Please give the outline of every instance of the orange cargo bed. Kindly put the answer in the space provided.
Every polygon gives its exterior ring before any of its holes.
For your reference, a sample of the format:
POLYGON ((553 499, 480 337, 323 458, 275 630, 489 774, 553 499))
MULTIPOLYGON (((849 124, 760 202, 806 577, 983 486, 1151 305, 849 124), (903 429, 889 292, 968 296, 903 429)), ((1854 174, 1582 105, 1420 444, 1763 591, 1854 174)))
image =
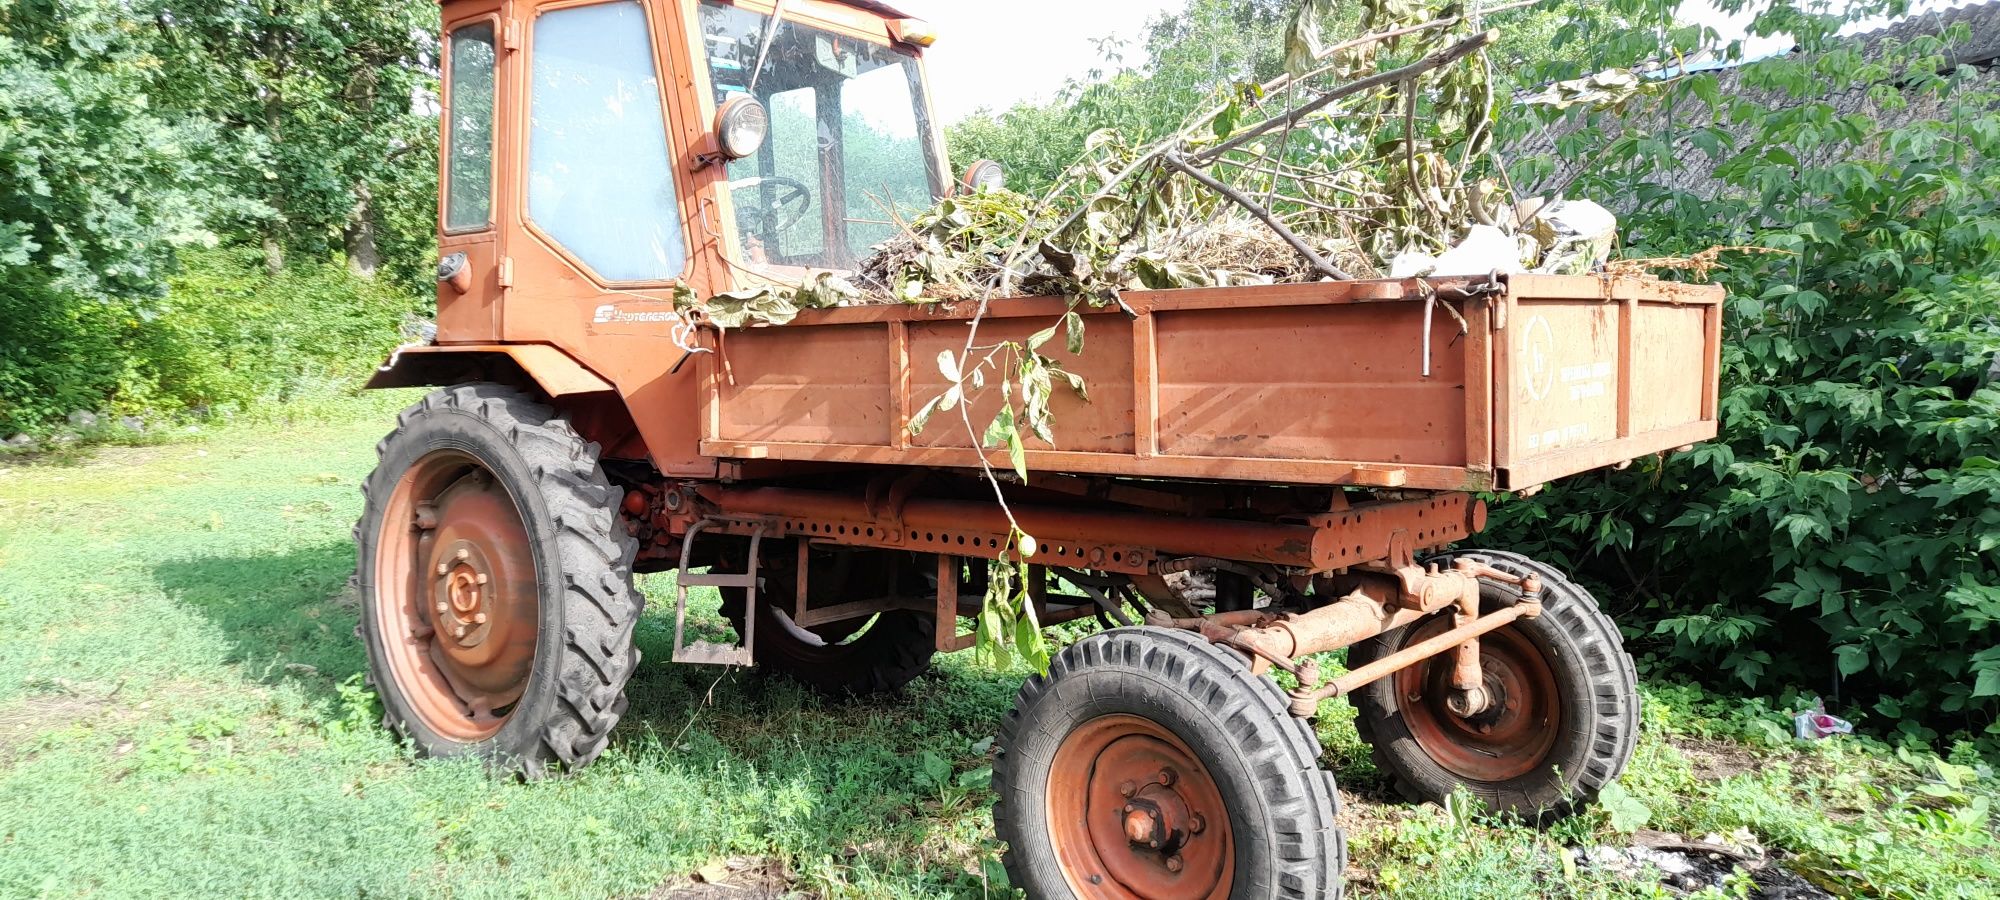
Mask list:
MULTIPOLYGON (((1129 309, 1087 309, 1086 347, 1075 357, 1051 341, 1054 356, 1088 381, 1088 404, 1058 385, 1054 405, 1056 446, 1029 441, 1029 470, 1164 478, 1450 490, 1517 490, 1715 436, 1722 289, 1633 277, 1515 275, 1486 278, 1407 279, 1125 293, 1129 309)), ((957 411, 935 415, 921 435, 908 434, 909 417, 948 386, 936 363, 940 350, 961 350, 973 304, 872 306, 806 312, 790 325, 733 330, 703 392, 703 453, 728 459, 958 467, 979 465, 957 411)), ((980 343, 1023 338, 1055 321, 1068 304, 1058 297, 994 301, 980 329, 980 343)), ((982 429, 997 407, 997 384, 975 394, 971 420, 982 429)), ((1006 468, 1005 453, 988 451, 997 466, 1006 468)))

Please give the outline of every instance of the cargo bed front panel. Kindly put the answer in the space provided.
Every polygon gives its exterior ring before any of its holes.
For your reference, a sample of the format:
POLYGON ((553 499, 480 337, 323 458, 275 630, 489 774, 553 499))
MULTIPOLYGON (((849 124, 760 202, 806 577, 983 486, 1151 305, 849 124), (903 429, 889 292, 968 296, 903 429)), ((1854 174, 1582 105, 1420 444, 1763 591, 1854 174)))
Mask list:
POLYGON ((1499 482, 1503 488, 1522 489, 1558 478, 1713 438, 1714 367, 1718 349, 1721 290, 1684 288, 1583 297, 1567 279, 1517 278, 1503 359, 1505 387, 1495 418, 1500 425, 1499 482))
POLYGON ((891 369, 883 326, 852 325, 811 328, 769 328, 732 334, 725 347, 734 380, 725 379, 720 386, 718 437, 727 441, 888 445, 892 429, 891 369))
MULTIPOLYGON (((1060 334, 1042 348, 1089 385, 1088 404, 1058 384, 1054 400, 1056 446, 1028 439, 1031 471, 1433 489, 1516 489, 1713 436, 1720 289, 1590 277, 1515 276, 1505 292, 1465 298, 1468 279, 1433 279, 1427 293, 1409 280, 1132 293, 1125 297, 1132 314, 1113 308, 1087 311, 1085 350, 1069 355, 1060 334)), ((906 431, 910 418, 948 387, 937 358, 964 350, 971 305, 860 307, 806 313, 791 325, 731 331, 713 381, 703 452, 726 458, 962 467, 980 464, 959 410, 935 413, 919 435, 906 431)), ((981 348, 1026 337, 1056 320, 1067 304, 1054 297, 993 302, 975 343, 981 348)), ((968 412, 980 432, 999 407, 1001 370, 990 369, 968 412)), ((1004 451, 988 450, 989 461, 1006 466, 1004 451)))

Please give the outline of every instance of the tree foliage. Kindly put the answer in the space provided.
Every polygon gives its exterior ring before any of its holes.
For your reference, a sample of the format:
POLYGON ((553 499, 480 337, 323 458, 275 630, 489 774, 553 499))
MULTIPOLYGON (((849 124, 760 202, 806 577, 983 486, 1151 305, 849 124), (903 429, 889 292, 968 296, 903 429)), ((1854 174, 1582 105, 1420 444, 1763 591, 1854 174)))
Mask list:
POLYGON ((77 408, 90 408, 115 386, 121 370, 111 333, 124 323, 156 318, 174 246, 214 240, 205 221, 225 201, 213 188, 215 127, 142 102, 148 74, 156 65, 151 34, 133 21, 120 4, 103 0, 50 3, 9 0, 0 4, 0 172, 0 331, 0 425, 31 426, 77 408))

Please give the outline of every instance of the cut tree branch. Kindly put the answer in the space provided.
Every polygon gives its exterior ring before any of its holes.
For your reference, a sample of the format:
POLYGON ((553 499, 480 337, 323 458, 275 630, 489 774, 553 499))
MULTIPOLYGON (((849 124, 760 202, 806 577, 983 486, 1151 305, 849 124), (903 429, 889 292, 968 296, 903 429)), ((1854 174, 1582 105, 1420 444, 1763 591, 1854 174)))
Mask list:
POLYGON ((1161 157, 1165 164, 1186 174, 1198 182, 1242 207, 1269 227, 1298 252, 1309 260, 1315 269, 1323 275, 1338 280, 1353 280, 1354 276, 1336 267, 1282 223, 1267 209, 1236 190, 1222 183, 1175 154, 1170 153, 1161 157))
POLYGON ((1207 165, 1226 152, 1248 143, 1278 127, 1288 127, 1337 101, 1373 89, 1398 82, 1414 80, 1417 76, 1450 64, 1490 44, 1498 36, 1496 31, 1488 30, 1401 68, 1385 71, 1339 86, 1284 114, 1270 118, 1249 127, 1229 139, 1202 152, 1189 161, 1197 165, 1207 165))

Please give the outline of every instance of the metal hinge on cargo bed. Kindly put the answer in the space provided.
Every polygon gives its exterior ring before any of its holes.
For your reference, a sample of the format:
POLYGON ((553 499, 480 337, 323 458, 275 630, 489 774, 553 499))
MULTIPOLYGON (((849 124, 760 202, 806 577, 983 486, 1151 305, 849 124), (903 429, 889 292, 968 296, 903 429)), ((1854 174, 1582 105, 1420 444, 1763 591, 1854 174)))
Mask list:
POLYGON ((759 567, 761 543, 769 526, 765 523, 757 523, 750 539, 746 573, 737 574, 711 572, 699 574, 689 573, 692 546, 697 536, 704 529, 722 522, 713 517, 697 521, 686 533, 676 577, 677 585, 673 662, 685 663, 750 666, 754 664, 753 647, 759 599, 759 567), (742 588, 744 605, 741 646, 702 641, 684 644, 685 621, 689 587, 742 588))

